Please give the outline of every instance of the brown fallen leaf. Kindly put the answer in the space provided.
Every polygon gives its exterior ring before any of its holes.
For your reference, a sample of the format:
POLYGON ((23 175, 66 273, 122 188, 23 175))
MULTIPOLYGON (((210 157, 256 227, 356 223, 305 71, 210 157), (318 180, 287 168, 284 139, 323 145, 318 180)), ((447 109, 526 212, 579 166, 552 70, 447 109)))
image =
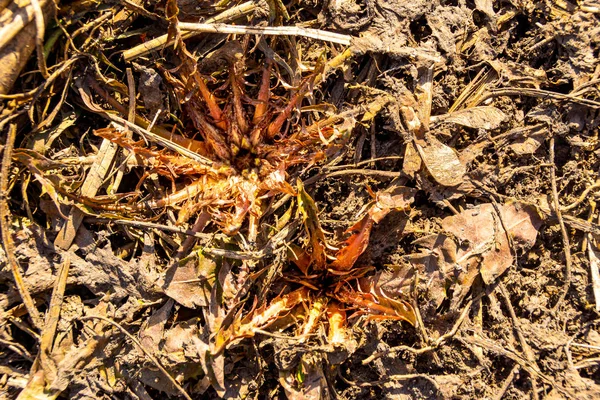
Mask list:
POLYGON ((472 128, 489 130, 497 128, 506 119, 506 115, 498 108, 491 106, 478 106, 460 110, 447 114, 431 117, 431 123, 452 123, 472 128))
POLYGON ((461 162, 456 152, 450 147, 441 142, 431 134, 425 134, 425 141, 416 141, 416 147, 429 173, 438 184, 451 187, 459 185, 463 182, 466 171, 466 167, 461 162))
MULTIPOLYGON (((507 235, 497 213, 492 204, 484 204, 465 211, 458 215, 445 218, 441 223, 444 230, 453 234, 461 241, 468 241, 468 248, 459 248, 457 262, 463 265, 468 265, 469 259, 480 253, 482 258, 479 268, 483 279, 486 284, 490 284, 508 268, 514 261, 507 235)), ((536 240, 538 231, 541 224, 541 219, 534 207, 516 202, 499 207, 505 226, 515 246, 515 250, 523 250, 532 247, 536 240)))
POLYGON ((518 155, 525 155, 534 154, 537 150, 544 142, 547 136, 544 132, 536 134, 525 135, 516 139, 508 146, 512 151, 518 155))
POLYGON ((153 352, 157 353, 159 349, 159 344, 163 337, 166 323, 171 313, 174 302, 171 298, 164 305, 153 313, 148 319, 140 331, 139 335, 140 337, 140 341, 144 347, 153 352))
POLYGON ((407 258, 425 274, 429 296, 437 308, 447 296, 447 289, 453 287, 453 308, 457 306, 468 293, 476 277, 480 275, 486 284, 491 284, 511 266, 514 261, 514 255, 506 234, 510 235, 515 251, 521 251, 531 248, 536 240, 541 221, 534 207, 515 202, 498 207, 502 215, 502 221, 492 204, 483 204, 456 215, 445 218, 441 224, 443 230, 453 235, 444 234, 432 235, 420 239, 414 243, 422 247, 422 251, 407 258), (508 232, 504 231, 503 221, 508 232))
POLYGON ((415 145, 411 142, 407 142, 404 154, 403 165, 402 170, 406 175, 412 179, 414 179, 415 175, 420 171, 422 164, 422 160, 419 154, 416 149, 415 145))
POLYGON ((211 295, 211 288, 215 278, 216 263, 212 260, 205 257, 200 251, 196 251, 187 257, 179 261, 172 264, 165 272, 163 280, 160 284, 164 289, 165 293, 180 304, 189 308, 194 308, 207 306, 211 295))

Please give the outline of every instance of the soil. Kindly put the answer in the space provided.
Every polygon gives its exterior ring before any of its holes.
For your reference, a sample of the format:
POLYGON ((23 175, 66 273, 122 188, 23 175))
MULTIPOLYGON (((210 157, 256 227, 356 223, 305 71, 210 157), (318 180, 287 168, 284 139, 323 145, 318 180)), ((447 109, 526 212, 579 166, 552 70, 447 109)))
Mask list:
MULTIPOLYGON (((57 9, 45 12, 46 77, 34 50, 27 63, 0 70, 0 83, 19 75, 11 89, 0 96, 0 129, 3 136, 0 204, 3 244, 0 254, 0 397, 22 399, 283 398, 294 399, 523 399, 600 399, 600 218, 597 205, 600 182, 600 1, 539 1, 266 1, 250 7, 239 2, 141 1, 59 2, 57 9), (297 31, 274 36, 206 32, 182 37, 179 22, 206 21, 252 27, 295 26, 297 31), (139 54, 132 51, 167 33, 172 44, 139 54), (185 199, 159 202, 172 193, 185 193, 185 199), (344 315, 337 327, 334 316, 344 315)), ((8 25, 10 16, 0 2, 0 21, 8 25)))

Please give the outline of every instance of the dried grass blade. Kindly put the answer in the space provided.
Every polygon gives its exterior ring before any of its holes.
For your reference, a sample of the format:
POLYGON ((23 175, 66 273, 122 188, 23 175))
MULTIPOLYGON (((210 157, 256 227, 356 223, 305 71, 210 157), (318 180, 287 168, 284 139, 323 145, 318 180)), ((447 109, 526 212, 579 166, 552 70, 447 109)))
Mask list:
MULTIPOLYGON (((136 58, 147 54, 164 46, 170 46, 175 44, 175 40, 169 41, 167 33, 154 39, 148 41, 126 51, 123 54, 125 61, 130 61, 136 58)), ((213 17, 206 20, 205 23, 225 22, 234 20, 245 15, 252 13, 257 8, 258 4, 253 1, 249 1, 231 8, 213 17)), ((182 34, 183 39, 187 39, 195 36, 203 32, 191 32, 189 31, 182 34)))
POLYGON ((218 23, 186 23, 182 22, 178 24, 182 30, 198 32, 211 33, 240 34, 277 35, 278 36, 300 36, 345 45, 349 45, 351 40, 351 36, 322 30, 292 26, 264 27, 248 26, 230 25, 218 23))
POLYGON ((46 65, 44 54, 44 43, 45 25, 44 16, 39 0, 30 0, 34 15, 34 19, 36 27, 36 47, 38 66, 43 77, 48 79, 49 75, 46 65))
POLYGON ((68 275, 70 267, 70 257, 68 253, 65 253, 65 258, 59 272, 58 277, 55 283, 46 319, 45 325, 42 331, 40 344, 39 357, 41 366, 44 371, 46 382, 54 380, 56 373, 56 367, 53 361, 49 356, 52 352, 53 343, 57 328, 62 304, 66 287, 68 275))
POLYGON ((481 103, 481 97, 488 85, 498 78, 497 74, 494 69, 487 70, 484 68, 478 73, 472 81, 467 84, 467 85, 455 101, 448 111, 448 115, 463 108, 473 107, 481 103))
POLYGON ((16 125, 11 125, 8 133, 4 151, 0 173, 0 226, 4 250, 10 266, 17 289, 30 316, 35 327, 40 330, 43 325, 43 322, 40 314, 36 307, 26 286, 21 273, 19 263, 15 255, 14 244, 10 230, 11 217, 7 199, 8 193, 8 176, 10 169, 12 153, 16 136, 16 125))

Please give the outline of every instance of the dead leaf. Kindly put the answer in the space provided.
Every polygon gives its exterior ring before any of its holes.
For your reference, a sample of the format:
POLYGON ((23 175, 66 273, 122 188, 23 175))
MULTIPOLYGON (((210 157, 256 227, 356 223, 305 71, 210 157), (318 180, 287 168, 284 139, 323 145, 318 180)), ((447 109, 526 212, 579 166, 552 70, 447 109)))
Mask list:
POLYGON ((546 137, 547 136, 544 133, 528 135, 518 138, 508 145, 508 146, 515 154, 520 155, 527 155, 534 154, 543 143, 546 137))
POLYGON ((375 286, 379 287, 387 296, 392 296, 396 297, 402 295, 408 295, 410 292, 410 287, 415 275, 414 269, 409 265, 395 265, 393 266, 389 266, 386 270, 378 272, 372 279, 375 286))
POLYGON ((402 171, 406 174, 411 178, 414 179, 415 175, 420 171, 422 164, 421 157, 417 151, 413 142, 407 142, 404 154, 403 164, 402 171))
POLYGON ((508 86, 519 87, 529 87, 540 88, 541 85, 546 83, 548 80, 546 72, 542 69, 533 68, 525 63, 519 63, 509 60, 503 61, 496 59, 489 59, 485 61, 494 69, 501 79, 505 81, 508 86))
MULTIPOLYGON (((498 215, 491 204, 483 204, 470 210, 465 211, 458 215, 445 218, 441 223, 444 230, 453 234, 461 241, 467 241, 469 244, 467 249, 459 248, 457 260, 459 264, 467 265, 468 259, 478 254, 482 255, 480 270, 483 279, 486 284, 490 284, 508 268, 514 261, 507 237, 498 215)), ((538 230, 541 225, 541 220, 534 207, 516 202, 499 207, 503 220, 517 250, 530 249, 536 241, 538 230)))
MULTIPOLYGON (((469 290, 476 276, 480 273, 485 283, 490 284, 508 268, 514 262, 509 243, 498 216, 492 204, 484 204, 466 211, 458 215, 446 218, 442 222, 443 229, 454 234, 460 241, 468 244, 457 249, 457 262, 460 266, 462 271, 459 275, 458 280, 459 287, 456 287, 454 304, 462 300, 469 290)), ((500 208, 509 233, 515 245, 521 248, 530 248, 535 241, 541 221, 534 208, 516 203, 500 208)))
POLYGON ((167 295, 182 305, 189 308, 194 308, 207 306, 211 295, 211 288, 215 278, 216 263, 212 260, 206 257, 198 250, 180 261, 172 264, 165 273, 161 285, 167 295))
POLYGON ((331 265, 331 269, 338 271, 346 271, 350 270, 358 258, 366 249, 369 242, 370 232, 374 222, 371 216, 367 215, 348 230, 350 232, 356 232, 345 242, 346 246, 340 249, 336 255, 336 260, 331 265))
POLYGON ((174 324, 174 326, 164 333, 164 345, 162 349, 165 355, 169 358, 171 362, 178 363, 183 363, 187 361, 199 359, 198 348, 195 344, 195 338, 199 337, 199 332, 197 324, 193 319, 188 321, 184 321, 174 324))
POLYGON ((493 0, 475 0, 475 5, 477 9, 485 14, 493 21, 494 21, 496 16, 495 12, 493 8, 493 0))
MULTIPOLYGON (((446 234, 431 235, 420 239, 414 243, 422 247, 421 253, 409 255, 409 260, 425 274, 430 298, 438 308, 447 295, 447 289, 454 285, 453 307, 457 305, 468 293, 476 277, 480 274, 485 284, 492 284, 515 260, 505 231, 493 204, 483 204, 458 214, 445 218, 441 224, 444 231, 452 234, 459 243, 446 234)), ((521 251, 531 248, 536 240, 538 230, 541 225, 541 220, 534 207, 515 202, 499 207, 504 222, 516 250, 521 251)))
POLYGON ((435 181, 441 185, 450 187, 457 186, 462 183, 466 172, 466 168, 461 162, 456 152, 451 148, 441 142, 431 134, 426 134, 426 141, 420 141, 416 142, 417 149, 428 171, 435 181))
POLYGON ((161 116, 166 115, 168 111, 163 99, 163 96, 168 99, 165 92, 161 88, 163 81, 162 77, 153 69, 133 62, 132 64, 136 70, 136 71, 140 73, 139 86, 139 91, 145 107, 150 111, 149 119, 154 119, 159 112, 158 121, 162 120, 161 116))
POLYGON ((144 327, 140 331, 139 335, 141 344, 150 351, 157 353, 159 348, 159 345, 163 337, 165 325, 171 313, 171 310, 174 304, 174 300, 170 299, 163 306, 152 314, 148 319, 144 327))
POLYGON ((431 117, 431 123, 452 123, 472 128, 489 130, 497 128, 506 119, 506 115, 498 108, 491 106, 478 106, 460 110, 445 115, 431 117))

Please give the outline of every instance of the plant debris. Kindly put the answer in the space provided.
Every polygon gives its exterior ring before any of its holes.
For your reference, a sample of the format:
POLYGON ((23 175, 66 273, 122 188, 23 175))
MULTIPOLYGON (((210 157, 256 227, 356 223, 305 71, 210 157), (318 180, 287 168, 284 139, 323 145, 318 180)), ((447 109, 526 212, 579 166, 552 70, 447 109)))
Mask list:
POLYGON ((490 1, 337 2, 136 0, 115 2, 20 0, 0 3, 0 124, 2 161, 0 171, 0 286, 0 393, 3 398, 33 399, 86 398, 286 398, 291 399, 374 398, 599 398, 600 218, 598 213, 600 108, 600 5, 596 0, 490 1))

